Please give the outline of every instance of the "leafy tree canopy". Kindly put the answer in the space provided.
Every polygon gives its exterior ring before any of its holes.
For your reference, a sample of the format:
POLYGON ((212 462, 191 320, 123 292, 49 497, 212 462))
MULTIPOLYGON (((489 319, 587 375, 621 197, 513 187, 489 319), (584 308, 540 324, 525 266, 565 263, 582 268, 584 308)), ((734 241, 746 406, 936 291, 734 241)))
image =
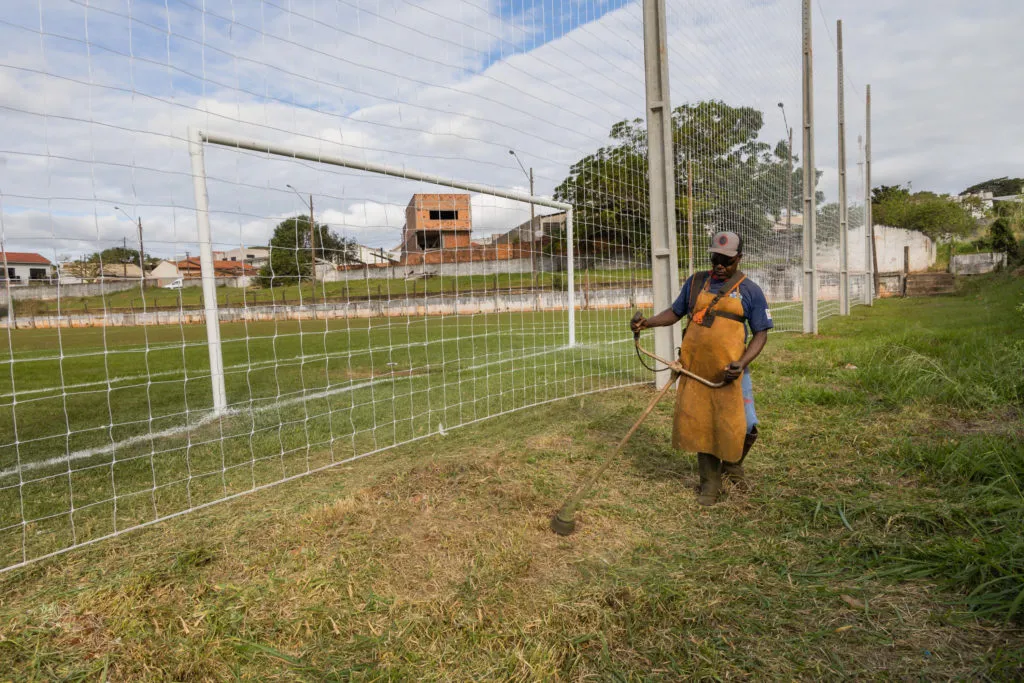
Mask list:
MULTIPOLYGON (((692 172, 694 224, 700 229, 734 230, 748 239, 769 232, 771 225, 788 208, 798 213, 802 206, 802 170, 793 168, 792 196, 787 197, 790 151, 784 139, 773 146, 758 138, 764 123, 764 113, 752 107, 734 107, 718 100, 679 105, 672 113, 673 156, 676 187, 677 232, 686 233, 688 172, 692 172)), ((611 143, 573 164, 568 177, 555 189, 555 199, 574 204, 576 233, 586 249, 593 253, 649 252, 649 208, 646 123, 641 118, 617 122, 610 130, 611 143)))
POLYGON ((881 186, 872 189, 872 210, 875 223, 921 232, 933 239, 937 239, 955 236, 965 236, 975 229, 977 223, 968 210, 948 197, 925 191, 911 193, 908 189, 898 186, 881 186))
POLYGON ((907 200, 910 196, 910 190, 899 185, 891 186, 881 185, 872 189, 871 193, 873 205, 878 205, 888 200, 907 200))
POLYGON ((1011 217, 1003 215, 996 219, 990 227, 989 232, 988 241, 994 251, 1005 252, 1012 261, 1019 257, 1019 248, 1017 240, 1011 228, 1011 217))
MULTIPOLYGON (((99 252, 95 252, 83 258, 85 263, 92 264, 98 272, 100 264, 106 265, 114 265, 127 263, 130 264, 139 265, 139 251, 135 249, 118 246, 105 249, 99 252)), ((145 264, 146 268, 150 268, 160 261, 149 254, 145 254, 145 264)))
POLYGON ((260 271, 261 283, 270 286, 295 284, 299 278, 309 278, 313 270, 313 250, 318 262, 323 261, 338 264, 357 262, 357 244, 354 239, 345 238, 330 230, 328 225, 317 223, 311 231, 309 218, 305 216, 287 218, 277 225, 269 244, 270 255, 267 263, 260 271), (314 243, 311 251, 311 238, 314 243))

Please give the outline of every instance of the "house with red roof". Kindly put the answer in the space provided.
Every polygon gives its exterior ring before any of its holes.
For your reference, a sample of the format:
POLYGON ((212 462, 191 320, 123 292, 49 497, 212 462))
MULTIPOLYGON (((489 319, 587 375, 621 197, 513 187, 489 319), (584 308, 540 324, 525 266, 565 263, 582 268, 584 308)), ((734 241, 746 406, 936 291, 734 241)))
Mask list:
POLYGON ((46 258, 36 253, 24 252, 0 252, 0 268, 3 268, 3 276, 13 285, 26 285, 32 282, 43 283, 50 283, 55 276, 53 264, 46 258))
MULTIPOLYGON (((214 260, 214 276, 218 285, 222 284, 235 287, 247 287, 251 285, 254 279, 259 273, 259 268, 250 263, 240 261, 214 260)), ((180 275, 185 281, 200 279, 202 275, 200 259, 196 257, 190 257, 175 264, 180 275)))
MULTIPOLYGON (((252 264, 240 261, 213 260, 215 277, 220 278, 232 277, 253 276, 258 275, 259 269, 252 264)), ((177 267, 183 278, 201 278, 201 266, 199 257, 192 257, 178 262, 177 267)))

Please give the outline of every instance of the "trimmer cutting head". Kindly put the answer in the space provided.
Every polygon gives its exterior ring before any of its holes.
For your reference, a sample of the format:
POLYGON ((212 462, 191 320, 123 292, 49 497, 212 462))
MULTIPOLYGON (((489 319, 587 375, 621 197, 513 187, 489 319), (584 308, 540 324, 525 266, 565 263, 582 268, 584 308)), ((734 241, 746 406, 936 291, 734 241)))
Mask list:
POLYGON ((554 516, 552 518, 550 526, 555 533, 561 536, 567 536, 571 534, 575 531, 576 524, 574 518, 570 518, 568 521, 561 518, 561 511, 554 516))

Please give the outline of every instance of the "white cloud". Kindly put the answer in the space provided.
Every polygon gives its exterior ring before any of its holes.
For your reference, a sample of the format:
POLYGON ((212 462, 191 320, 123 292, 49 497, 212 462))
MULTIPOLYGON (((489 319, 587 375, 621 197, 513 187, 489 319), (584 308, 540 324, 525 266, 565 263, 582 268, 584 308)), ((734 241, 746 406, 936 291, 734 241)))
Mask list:
MULTIPOLYGON (((131 224, 112 210, 115 204, 144 217, 147 248, 165 255, 195 248, 193 198, 185 131, 190 124, 497 186, 525 190, 522 172, 507 152, 511 147, 536 171, 538 193, 550 196, 575 161, 602 145, 613 122, 644 115, 641 11, 637 1, 612 10, 607 3, 583 3, 556 15, 536 5, 517 16, 486 2, 385 0, 370 7, 311 0, 277 4, 206 0, 206 13, 190 5, 132 2, 130 23, 124 2, 91 0, 89 7, 47 3, 43 12, 44 39, 38 33, 39 17, 10 2, 0 9, 0 103, 5 115, 0 137, 0 191, 7 248, 79 253, 134 234, 131 224)), ((1017 119, 1024 97, 1012 84, 1024 78, 1024 46, 1015 38, 1024 10, 1018 1, 996 0, 969 8, 957 1, 879 3, 821 0, 825 13, 845 17, 846 60, 851 80, 874 87, 874 183, 914 182, 915 188, 955 191, 989 176, 1023 173, 1024 145, 1017 119)), ((670 77, 673 103, 711 98, 758 107, 765 113, 764 139, 773 142, 786 134, 776 103, 782 100, 800 143, 800 7, 782 0, 689 0, 669 3, 670 77)), ((436 186, 208 147, 206 156, 215 240, 222 245, 265 242, 279 219, 303 209, 285 183, 314 194, 319 218, 372 246, 396 245, 410 194, 436 186)), ((835 77, 832 47, 815 7, 817 157, 827 195, 836 196, 835 77)), ((489 197, 473 197, 476 228, 482 233, 507 229, 528 218, 528 206, 489 197)), ((856 135, 863 130, 862 94, 847 92, 849 192, 859 192, 856 135)))

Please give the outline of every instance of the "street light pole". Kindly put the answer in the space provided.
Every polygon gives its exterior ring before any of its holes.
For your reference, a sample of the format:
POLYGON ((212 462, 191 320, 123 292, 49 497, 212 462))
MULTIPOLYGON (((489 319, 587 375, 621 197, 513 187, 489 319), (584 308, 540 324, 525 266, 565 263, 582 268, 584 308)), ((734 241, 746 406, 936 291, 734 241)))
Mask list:
POLYGON ((530 227, 529 231, 530 239, 531 265, 531 288, 535 288, 536 270, 536 247, 535 242, 536 238, 535 229, 535 205, 532 200, 534 193, 534 168, 531 166, 528 173, 515 151, 510 149, 508 153, 515 158, 529 181, 529 189, 531 198, 530 209, 530 227))
POLYGON ((778 106, 782 112, 783 117, 788 136, 787 159, 788 164, 786 208, 787 212, 787 239, 790 239, 791 231, 791 218, 792 186, 793 168, 792 163, 793 159, 792 150, 792 138, 793 130, 788 125, 783 102, 779 102, 778 106))

